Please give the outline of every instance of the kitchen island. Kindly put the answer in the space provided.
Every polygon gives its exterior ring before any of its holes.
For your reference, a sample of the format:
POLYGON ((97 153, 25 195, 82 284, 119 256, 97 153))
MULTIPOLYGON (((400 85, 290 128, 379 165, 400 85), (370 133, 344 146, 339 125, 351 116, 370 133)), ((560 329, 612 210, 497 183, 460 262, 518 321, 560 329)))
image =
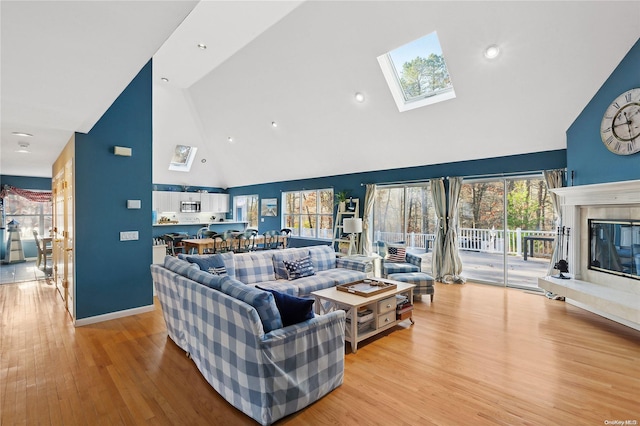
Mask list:
POLYGON ((208 227, 209 230, 219 233, 221 233, 227 230, 234 230, 243 231, 246 229, 248 222, 244 221, 225 221, 221 222, 216 222, 196 223, 190 222, 168 223, 159 223, 153 224, 153 237, 156 238, 168 233, 184 233, 194 237, 196 236, 199 229, 203 227, 208 227))

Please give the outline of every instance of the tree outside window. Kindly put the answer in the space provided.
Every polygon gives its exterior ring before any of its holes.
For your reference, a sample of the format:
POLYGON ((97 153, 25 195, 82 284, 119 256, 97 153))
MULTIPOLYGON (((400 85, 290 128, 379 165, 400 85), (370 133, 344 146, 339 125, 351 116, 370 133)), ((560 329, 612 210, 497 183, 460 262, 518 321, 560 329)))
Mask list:
POLYGON ((282 204, 283 208, 282 221, 282 227, 291 229, 294 236, 316 239, 331 239, 333 226, 333 189, 321 189, 319 190, 312 190, 284 192, 282 196, 282 204))

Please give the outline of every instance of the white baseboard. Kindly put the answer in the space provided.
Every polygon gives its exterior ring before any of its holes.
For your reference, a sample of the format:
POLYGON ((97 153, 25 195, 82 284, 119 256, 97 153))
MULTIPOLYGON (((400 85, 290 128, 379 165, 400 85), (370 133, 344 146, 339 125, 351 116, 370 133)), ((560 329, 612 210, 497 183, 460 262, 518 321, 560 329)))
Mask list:
POLYGON ((145 306, 119 311, 110 313, 81 319, 75 321, 75 327, 78 327, 97 323, 111 320, 128 316, 149 312, 154 310, 155 306, 153 304, 145 306))

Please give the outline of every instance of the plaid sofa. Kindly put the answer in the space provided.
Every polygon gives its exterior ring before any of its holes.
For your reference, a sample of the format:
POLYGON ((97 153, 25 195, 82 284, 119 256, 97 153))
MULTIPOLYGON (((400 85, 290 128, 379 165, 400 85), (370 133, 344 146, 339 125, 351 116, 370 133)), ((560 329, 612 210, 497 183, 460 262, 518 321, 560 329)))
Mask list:
MULTIPOLYGON (((151 265, 151 272, 170 338, 189 354, 203 376, 213 388, 231 404, 261 424, 270 424, 309 405, 342 384, 344 373, 344 345, 345 313, 337 310, 284 328, 273 319, 278 313, 271 293, 254 288, 255 284, 279 287, 290 293, 306 294, 316 288, 333 285, 337 282, 349 282, 353 276, 364 278, 365 272, 336 266, 349 266, 363 269, 365 265, 345 263, 322 255, 325 249, 308 248, 292 255, 316 250, 317 274, 322 280, 308 280, 302 283, 294 283, 313 276, 291 281, 276 278, 276 266, 269 271, 264 262, 266 253, 227 254, 225 264, 232 259, 235 276, 251 282, 243 282, 231 277, 220 277, 200 270, 198 265, 167 255, 164 265, 151 265), (262 278, 274 278, 270 281, 257 282, 262 278)), ((294 249, 269 251, 273 265, 273 256, 278 253, 288 257, 294 249)))
MULTIPOLYGON (((270 250, 242 253, 227 253, 219 255, 223 258, 227 270, 229 274, 244 284, 272 289, 298 297, 309 297, 311 292, 364 279, 369 271, 371 272, 372 265, 361 261, 336 257, 335 251, 329 246, 310 246, 312 247, 293 248, 281 250, 270 250), (283 262, 298 259, 305 256, 309 255, 316 274, 290 281, 283 262)), ((183 259, 190 257, 206 257, 211 255, 190 255, 179 254, 178 258, 183 259)))

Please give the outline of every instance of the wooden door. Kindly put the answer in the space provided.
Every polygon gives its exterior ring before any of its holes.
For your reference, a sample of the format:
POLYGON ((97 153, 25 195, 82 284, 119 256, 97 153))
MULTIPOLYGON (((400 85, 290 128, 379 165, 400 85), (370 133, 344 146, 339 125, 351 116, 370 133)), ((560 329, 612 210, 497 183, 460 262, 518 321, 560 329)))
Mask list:
POLYGON ((75 321, 75 291, 74 278, 75 274, 74 263, 74 187, 73 158, 70 158, 65 165, 64 172, 65 177, 64 194, 64 221, 65 231, 63 235, 64 239, 64 278, 65 296, 66 308, 75 321))
POLYGON ((53 203, 53 232, 52 236, 53 262, 53 276, 56 287, 63 299, 65 290, 63 285, 64 277, 64 241, 63 237, 64 227, 64 169, 61 169, 54 177, 52 181, 53 203))
POLYGON ((74 281, 75 273, 73 252, 74 248, 74 214, 75 210, 74 199, 74 158, 75 136, 72 137, 54 163, 53 167, 54 211, 53 223, 54 233, 54 265, 56 285, 73 320, 75 321, 75 288, 74 281))

